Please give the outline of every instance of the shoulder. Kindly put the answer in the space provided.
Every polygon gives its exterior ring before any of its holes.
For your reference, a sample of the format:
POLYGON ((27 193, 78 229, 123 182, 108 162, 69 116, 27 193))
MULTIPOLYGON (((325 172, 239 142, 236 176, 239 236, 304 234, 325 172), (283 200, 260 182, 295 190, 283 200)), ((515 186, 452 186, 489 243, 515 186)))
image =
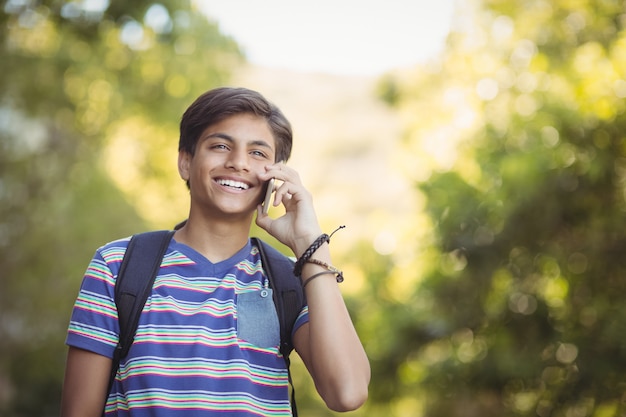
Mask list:
POLYGON ((97 249, 97 251, 102 257, 107 262, 111 261, 115 262, 121 260, 129 247, 131 241, 136 241, 133 246, 138 246, 145 247, 150 251, 156 250, 166 243, 165 248, 170 244, 172 236, 174 232, 169 230, 158 230, 156 231, 152 231, 139 233, 109 242, 97 249))
POLYGON ((99 250, 102 251, 110 250, 112 248, 126 248, 132 236, 128 236, 126 237, 120 238, 109 242, 101 246, 100 246, 99 250))
POLYGON ((106 263, 119 262, 121 261, 125 253, 129 243, 131 236, 129 236, 124 238, 118 239, 107 243, 99 247, 96 252, 106 263))

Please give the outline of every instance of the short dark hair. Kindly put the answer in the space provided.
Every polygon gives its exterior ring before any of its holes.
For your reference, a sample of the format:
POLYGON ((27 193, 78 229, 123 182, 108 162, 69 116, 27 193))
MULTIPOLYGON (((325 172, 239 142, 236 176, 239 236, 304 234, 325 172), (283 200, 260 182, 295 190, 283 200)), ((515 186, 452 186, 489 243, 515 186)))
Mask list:
POLYGON ((279 108, 267 100, 258 92, 244 88, 219 87, 208 91, 200 96, 187 108, 182 117, 180 127, 179 151, 183 151, 193 156, 199 139, 206 128, 233 115, 247 113, 253 114, 266 120, 276 142, 275 162, 287 161, 291 153, 292 145, 292 129, 290 124, 279 108))

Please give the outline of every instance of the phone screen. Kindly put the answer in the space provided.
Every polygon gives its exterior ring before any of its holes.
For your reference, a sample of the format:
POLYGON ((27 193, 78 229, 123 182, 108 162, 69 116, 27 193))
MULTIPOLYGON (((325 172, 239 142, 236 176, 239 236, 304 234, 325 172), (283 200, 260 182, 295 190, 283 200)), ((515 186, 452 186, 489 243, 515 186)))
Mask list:
POLYGON ((265 198, 263 204, 263 213, 266 214, 268 213, 271 202, 271 197, 274 190, 274 187, 275 179, 273 178, 268 181, 267 186, 267 190, 265 196, 265 198))

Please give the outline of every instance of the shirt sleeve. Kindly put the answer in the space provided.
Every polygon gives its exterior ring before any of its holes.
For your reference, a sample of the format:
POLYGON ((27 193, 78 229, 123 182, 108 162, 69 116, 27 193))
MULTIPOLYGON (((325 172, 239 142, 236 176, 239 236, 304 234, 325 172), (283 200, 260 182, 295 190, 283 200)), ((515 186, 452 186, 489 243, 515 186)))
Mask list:
POLYGON ((112 358, 119 338, 119 329, 117 311, 114 298, 115 281, 125 247, 108 246, 97 250, 86 271, 76 300, 71 315, 66 341, 67 345, 83 349, 108 357, 112 358))
POLYGON ((292 337, 293 337, 298 329, 303 325, 309 322, 308 305, 304 305, 304 306, 300 312, 294 324, 292 331, 292 337))

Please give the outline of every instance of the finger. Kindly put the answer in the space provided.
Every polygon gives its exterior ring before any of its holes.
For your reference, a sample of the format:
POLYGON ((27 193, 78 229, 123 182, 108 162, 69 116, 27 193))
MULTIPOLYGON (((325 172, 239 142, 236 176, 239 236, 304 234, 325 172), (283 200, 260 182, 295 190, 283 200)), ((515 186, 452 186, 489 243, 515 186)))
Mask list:
POLYGON ((274 206, 280 205, 281 203, 285 205, 289 203, 293 197, 294 194, 297 193, 298 187, 291 183, 285 181, 276 189, 274 201, 274 206))
POLYGON ((260 204, 259 206, 258 204, 257 209, 256 224, 260 227, 265 230, 268 230, 271 222, 271 219, 268 214, 263 212, 263 208, 260 204))
POLYGON ((281 162, 270 165, 265 166, 265 174, 264 172, 261 177, 268 178, 274 177, 283 181, 288 181, 300 183, 299 176, 295 170, 281 162))

